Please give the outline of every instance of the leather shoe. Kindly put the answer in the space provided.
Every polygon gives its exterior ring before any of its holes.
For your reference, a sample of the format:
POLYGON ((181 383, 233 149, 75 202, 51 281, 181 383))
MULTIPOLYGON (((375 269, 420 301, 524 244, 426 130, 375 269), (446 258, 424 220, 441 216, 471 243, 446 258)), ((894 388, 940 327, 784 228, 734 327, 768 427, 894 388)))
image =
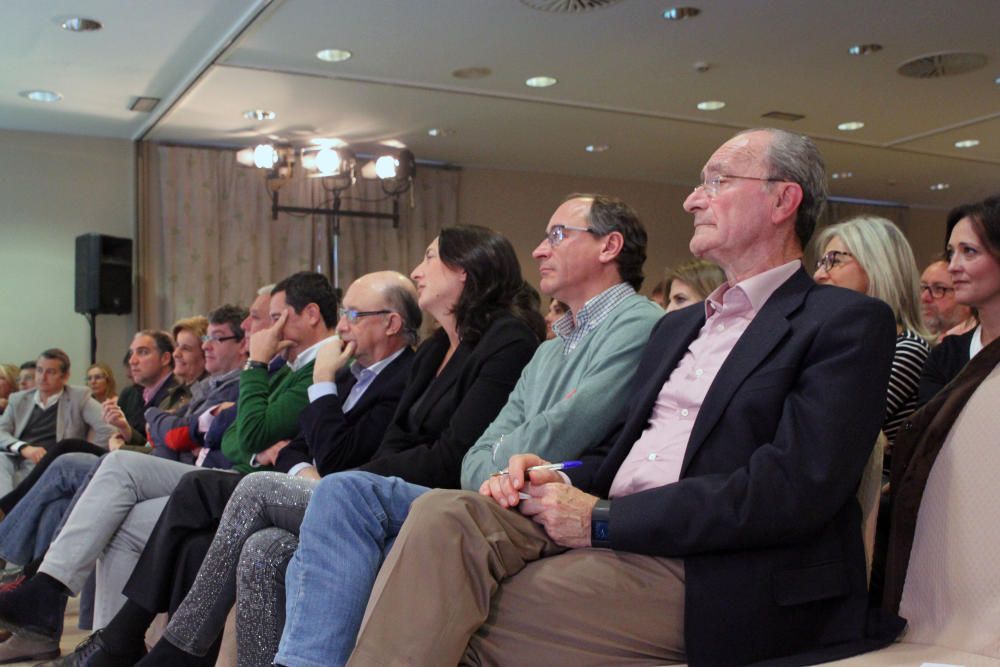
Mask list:
POLYGON ((23 633, 16 633, 6 641, 0 644, 0 664, 6 664, 31 660, 44 660, 60 656, 59 639, 41 637, 35 634, 23 633))
POLYGON ((121 655, 113 654, 108 651, 100 630, 92 634, 79 644, 72 653, 62 657, 35 665, 35 667, 133 667, 145 654, 145 646, 141 647, 141 652, 131 655, 121 655))

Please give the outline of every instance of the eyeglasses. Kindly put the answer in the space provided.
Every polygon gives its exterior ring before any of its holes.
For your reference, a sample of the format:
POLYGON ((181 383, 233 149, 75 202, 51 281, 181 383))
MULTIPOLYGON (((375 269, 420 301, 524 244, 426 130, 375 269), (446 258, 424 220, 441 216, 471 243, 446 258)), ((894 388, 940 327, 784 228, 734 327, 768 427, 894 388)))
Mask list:
POLYGON ((844 264, 845 260, 841 258, 842 256, 847 257, 853 257, 850 252, 842 251, 829 251, 817 260, 816 265, 817 270, 822 269, 827 272, 837 266, 844 264))
POLYGON ((205 335, 201 336, 202 343, 210 343, 208 342, 219 343, 224 342, 230 340, 241 340, 243 336, 234 335, 226 336, 205 335))
POLYGON ((91 375, 87 375, 86 378, 87 382, 91 381, 104 380, 108 378, 103 374, 93 374, 91 375))
POLYGON ((920 283, 920 290, 921 296, 925 290, 929 292, 934 299, 939 299, 944 297, 947 293, 955 291, 954 288, 936 284, 930 284, 920 283))
POLYGON ((715 198, 718 194, 722 184, 727 180, 753 180, 763 182, 781 182, 786 179, 757 177, 733 175, 715 175, 704 180, 693 188, 694 193, 701 188, 710 199, 715 198))
POLYGON ((565 238, 565 230, 587 232, 598 236, 596 231, 592 229, 584 227, 564 225, 555 225, 546 232, 544 240, 548 241, 551 247, 557 247, 565 238))
POLYGON ((360 318, 368 316, 387 314, 391 313, 394 311, 386 309, 370 311, 359 311, 355 309, 348 309, 340 308, 338 311, 340 318, 346 318, 350 324, 356 324, 360 318))

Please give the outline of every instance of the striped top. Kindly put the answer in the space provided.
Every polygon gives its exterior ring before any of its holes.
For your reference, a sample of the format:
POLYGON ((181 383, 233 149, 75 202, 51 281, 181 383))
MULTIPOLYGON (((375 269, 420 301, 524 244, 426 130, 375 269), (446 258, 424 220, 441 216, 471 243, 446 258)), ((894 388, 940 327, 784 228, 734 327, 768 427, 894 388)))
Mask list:
POLYGON ((926 340, 909 330, 904 330, 897 338, 888 386, 886 414, 882 429, 891 445, 903 420, 917 408, 917 392, 923 367, 931 348, 926 340))

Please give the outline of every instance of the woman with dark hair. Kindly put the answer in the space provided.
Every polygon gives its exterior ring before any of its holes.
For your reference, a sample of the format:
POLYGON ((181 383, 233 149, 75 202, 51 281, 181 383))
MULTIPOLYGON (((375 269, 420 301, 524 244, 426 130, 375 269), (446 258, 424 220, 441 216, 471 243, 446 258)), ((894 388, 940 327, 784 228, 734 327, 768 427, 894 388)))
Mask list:
POLYGON ((965 334, 948 336, 932 351, 924 367, 920 382, 919 404, 926 403, 958 374, 971 358, 1000 335, 1000 195, 994 195, 981 203, 959 207, 961 217, 953 225, 949 216, 949 238, 947 246, 948 270, 952 277, 956 302, 974 308, 978 317, 979 325, 965 334))
MULTIPOLYGON (((284 622, 284 601, 271 591, 267 582, 284 581, 283 569, 298 544, 297 533, 313 490, 342 475, 363 475, 370 480, 404 480, 427 487, 459 488, 462 457, 499 412, 537 346, 543 323, 530 289, 524 283, 514 249, 506 238, 480 226, 458 226, 443 229, 412 273, 422 309, 436 319, 440 326, 418 349, 398 409, 373 459, 355 472, 332 474, 317 482, 280 473, 255 473, 242 480, 228 503, 216 535, 190 592, 174 614, 162 639, 140 665, 212 664, 212 651, 230 608, 236 600, 239 665, 271 665, 284 622)), ((145 612, 129 601, 102 636, 105 654, 141 654, 141 633, 129 647, 117 642, 119 616, 133 621, 145 612)))

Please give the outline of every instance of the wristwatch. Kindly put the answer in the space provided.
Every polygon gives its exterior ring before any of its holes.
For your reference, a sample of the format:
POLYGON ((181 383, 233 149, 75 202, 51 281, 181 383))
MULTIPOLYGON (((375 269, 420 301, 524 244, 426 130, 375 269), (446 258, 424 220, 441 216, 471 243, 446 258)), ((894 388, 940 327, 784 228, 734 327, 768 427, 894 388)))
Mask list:
POLYGON ((262 369, 267 369, 268 364, 258 361, 248 360, 242 369, 245 371, 257 368, 262 369))
POLYGON ((591 546, 595 548, 611 548, 610 527, 610 500, 598 500, 592 511, 591 526, 591 546))

